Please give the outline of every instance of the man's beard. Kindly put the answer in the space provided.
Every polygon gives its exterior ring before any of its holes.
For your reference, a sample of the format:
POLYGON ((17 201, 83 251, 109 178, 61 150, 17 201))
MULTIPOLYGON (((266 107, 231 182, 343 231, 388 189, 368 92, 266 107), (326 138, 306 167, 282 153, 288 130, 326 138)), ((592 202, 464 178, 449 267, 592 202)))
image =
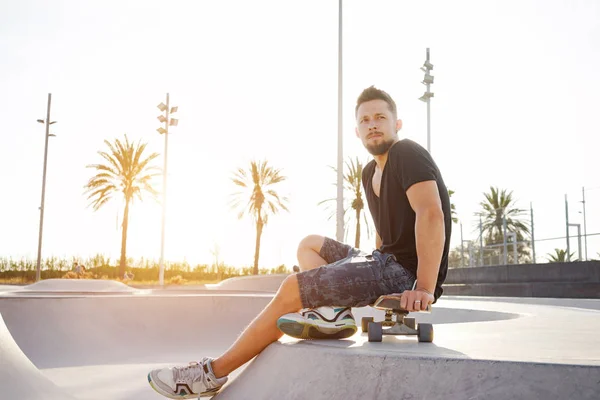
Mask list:
POLYGON ((394 143, 394 139, 393 138, 386 141, 383 141, 379 143, 373 144, 366 144, 365 147, 369 152, 371 154, 374 156, 378 156, 386 153, 394 143))

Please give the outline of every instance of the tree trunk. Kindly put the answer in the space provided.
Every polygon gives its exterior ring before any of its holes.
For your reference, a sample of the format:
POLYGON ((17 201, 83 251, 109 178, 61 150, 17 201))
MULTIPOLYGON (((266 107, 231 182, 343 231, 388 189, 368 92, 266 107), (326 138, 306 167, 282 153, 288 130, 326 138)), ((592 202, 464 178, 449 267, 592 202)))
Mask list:
POLYGON ((356 229, 355 244, 355 248, 360 248, 360 236, 361 232, 360 230, 361 226, 360 221, 360 214, 361 210, 360 209, 356 209, 356 229))
POLYGON ((124 275, 126 267, 126 253, 127 237, 128 223, 129 205, 129 201, 130 200, 126 199, 122 227, 122 235, 121 250, 120 263, 117 278, 122 279, 124 275))
POLYGON ((253 273, 254 275, 258 275, 259 271, 258 266, 259 255, 260 249, 260 241, 262 233, 263 225, 262 219, 259 214, 259 217, 257 221, 257 226, 256 243, 255 248, 254 265, 254 269, 253 273))

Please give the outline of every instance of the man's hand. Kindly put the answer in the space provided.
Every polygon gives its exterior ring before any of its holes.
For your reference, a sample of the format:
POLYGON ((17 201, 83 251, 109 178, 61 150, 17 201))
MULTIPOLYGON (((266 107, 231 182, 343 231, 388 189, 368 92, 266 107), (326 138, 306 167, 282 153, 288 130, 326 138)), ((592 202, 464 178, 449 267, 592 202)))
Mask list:
POLYGON ((435 299, 433 295, 423 290, 418 289, 414 290, 407 290, 400 294, 394 294, 401 297, 401 307, 409 311, 423 311, 427 310, 428 306, 432 304, 435 299))

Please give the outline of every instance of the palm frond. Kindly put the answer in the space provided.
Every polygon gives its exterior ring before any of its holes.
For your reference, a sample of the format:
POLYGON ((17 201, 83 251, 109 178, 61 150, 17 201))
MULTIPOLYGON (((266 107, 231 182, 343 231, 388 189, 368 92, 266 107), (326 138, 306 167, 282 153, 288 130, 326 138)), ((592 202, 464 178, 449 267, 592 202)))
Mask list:
POLYGON ((127 203, 136 198, 142 201, 144 192, 156 197, 157 192, 152 185, 152 179, 159 175, 160 168, 149 164, 160 155, 153 153, 146 158, 144 152, 147 145, 139 141, 135 143, 129 141, 126 134, 124 140, 116 139, 112 142, 104 139, 104 144, 108 147, 108 151, 97 151, 105 163, 91 164, 85 167, 95 169, 98 173, 92 177, 84 187, 85 193, 91 201, 91 205, 96 210, 120 193, 127 203))
MULTIPOLYGON (((364 219, 367 235, 369 238, 371 228, 367 221, 365 206, 363 199, 363 191, 362 180, 363 166, 369 162, 361 162, 358 157, 350 158, 344 162, 345 168, 343 175, 343 189, 345 193, 344 198, 343 213, 345 237, 347 237, 350 225, 350 221, 355 221, 356 217, 356 210, 359 210, 359 222, 364 219), (352 214, 347 212, 353 210, 352 214)), ((336 204, 338 198, 328 198, 317 203, 317 205, 325 205, 326 210, 331 210, 327 220, 331 220, 337 214, 336 204)), ((329 166, 337 175, 337 167, 329 166)), ((337 181, 332 184, 337 187, 337 181)))
POLYGON ((487 244, 491 244, 503 242, 505 225, 507 231, 515 232, 518 238, 522 239, 524 234, 530 234, 529 223, 522 219, 526 211, 516 207, 513 192, 505 189, 501 189, 494 187, 490 187, 490 191, 484 194, 484 200, 480 204, 482 211, 478 214, 482 219, 482 229, 487 244))
POLYGON ((264 161, 251 161, 248 169, 238 168, 234 171, 231 180, 236 187, 244 189, 236 192, 231 195, 232 199, 229 203, 231 208, 241 210, 237 217, 241 218, 246 214, 251 215, 256 221, 260 220, 265 225, 270 214, 277 214, 280 210, 288 211, 286 206, 287 198, 279 196, 275 190, 269 187, 283 181, 287 178, 281 174, 281 170, 272 168, 265 159, 264 161))

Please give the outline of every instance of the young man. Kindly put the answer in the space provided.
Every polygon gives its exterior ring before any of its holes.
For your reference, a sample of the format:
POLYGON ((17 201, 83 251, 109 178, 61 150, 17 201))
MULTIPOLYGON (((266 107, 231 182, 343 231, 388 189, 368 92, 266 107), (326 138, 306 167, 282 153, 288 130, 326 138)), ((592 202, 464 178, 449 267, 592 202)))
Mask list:
POLYGON ((402 121, 398 119, 395 102, 386 92, 370 87, 362 92, 357 101, 356 110, 356 135, 374 158, 363 170, 363 186, 377 232, 375 251, 369 255, 349 246, 321 236, 311 235, 302 240, 298 249, 300 272, 287 277, 272 300, 225 353, 216 359, 204 358, 187 366, 152 370, 147 377, 151 385, 161 395, 177 399, 212 396, 226 383, 228 374, 244 364, 282 336, 282 332, 297 338, 345 338, 354 334, 357 328, 350 308, 373 304, 378 297, 385 294, 398 294, 401 298, 401 306, 410 311, 424 310, 441 296, 443 283, 447 272, 451 224, 449 196, 439 170, 428 152, 413 141, 398 139, 398 132, 402 127, 402 121))

